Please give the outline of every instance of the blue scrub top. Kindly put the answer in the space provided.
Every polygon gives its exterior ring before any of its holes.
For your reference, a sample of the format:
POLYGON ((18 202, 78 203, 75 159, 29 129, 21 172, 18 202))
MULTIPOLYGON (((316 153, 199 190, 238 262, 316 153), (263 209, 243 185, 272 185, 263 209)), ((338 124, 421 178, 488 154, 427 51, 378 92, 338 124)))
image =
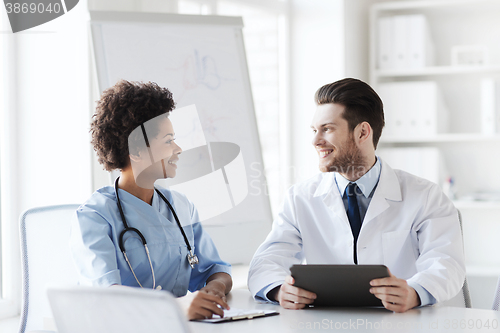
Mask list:
MULTIPOLYGON (((189 291, 193 292, 205 286, 207 278, 218 272, 231 273, 231 265, 221 260, 212 239, 203 229, 195 206, 181 193, 159 188, 174 208, 194 252, 199 257, 199 264, 192 270, 187 260, 188 250, 183 237, 170 209, 155 191, 152 206, 122 189, 118 189, 121 202, 128 226, 139 230, 146 239, 155 274, 156 284, 178 296, 183 296, 189 291)), ((76 216, 72 221, 71 236, 71 244, 72 254, 80 274, 82 284, 106 287, 115 284, 139 287, 120 250, 118 239, 124 227, 118 208, 114 187, 107 186, 98 190, 82 205, 77 209, 76 216)), ((127 255, 138 279, 144 288, 152 288, 153 283, 151 270, 144 247, 139 237, 134 232, 127 232, 124 237, 124 244, 127 255)))

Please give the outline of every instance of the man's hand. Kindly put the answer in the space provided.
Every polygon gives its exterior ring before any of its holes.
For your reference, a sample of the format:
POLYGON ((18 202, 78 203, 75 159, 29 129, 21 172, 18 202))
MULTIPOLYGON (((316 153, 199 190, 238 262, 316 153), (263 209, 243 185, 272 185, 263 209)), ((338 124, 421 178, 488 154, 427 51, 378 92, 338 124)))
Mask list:
POLYGON ((299 309, 303 308, 307 305, 313 303, 316 298, 316 294, 294 286, 293 285, 295 282, 292 276, 287 276, 284 283, 281 286, 278 292, 274 296, 275 300, 279 302, 282 307, 288 309, 299 309))
POLYGON ((385 308, 389 310, 401 313, 420 305, 420 299, 416 291, 408 285, 406 280, 397 278, 389 270, 390 277, 371 280, 370 283, 371 287, 370 292, 380 299, 385 308))
POLYGON ((229 309, 229 307, 225 300, 218 296, 210 293, 201 289, 200 291, 193 293, 194 298, 192 300, 187 310, 187 316, 189 320, 199 319, 212 318, 213 314, 223 317, 223 309, 229 309))

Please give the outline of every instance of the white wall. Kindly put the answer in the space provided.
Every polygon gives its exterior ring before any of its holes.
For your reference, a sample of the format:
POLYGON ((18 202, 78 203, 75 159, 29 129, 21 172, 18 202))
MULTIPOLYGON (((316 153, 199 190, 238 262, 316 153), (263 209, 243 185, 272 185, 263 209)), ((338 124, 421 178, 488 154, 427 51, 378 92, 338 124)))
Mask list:
POLYGON ((368 82, 369 78, 369 9, 371 5, 380 2, 386 2, 391 0, 291 0, 290 39, 290 60, 291 64, 290 79, 291 83, 290 94, 291 130, 290 138, 291 144, 291 184, 307 179, 318 172, 318 159, 311 143, 312 136, 309 125, 315 110, 314 95, 315 91, 323 85, 347 77, 353 77, 368 82))
MULTIPOLYGON (((7 65, 12 74, 8 81, 8 88, 3 91, 8 101, 5 113, 5 129, 2 140, 6 144, 2 146, 2 209, 2 230, 2 244, 6 259, 3 263, 4 275, 4 296, 18 304, 20 296, 20 256, 18 218, 24 210, 39 206, 83 202, 91 193, 89 133, 89 98, 88 50, 86 1, 81 1, 74 9, 53 21, 27 31, 8 35, 8 59, 7 65)), ((8 313, 0 308, 0 316, 8 313)))
MULTIPOLYGON (((0 118, 1 127, 0 132, 0 163, 1 191, 0 195, 1 203, 1 226, 2 280, 2 298, 0 302, 0 318, 15 315, 19 306, 20 275, 19 264, 19 252, 14 250, 19 248, 17 225, 16 221, 18 208, 17 192, 14 185, 17 181, 17 142, 9 140, 17 134, 17 113, 6 111, 15 108, 16 85, 16 66, 8 66, 16 59, 15 41, 6 34, 1 36, 1 66, 6 69, 1 73, 0 118)), ((2 29, 7 29, 7 14, 2 12, 2 29)))
POLYGON ((372 5, 376 3, 386 2, 395 0, 344 0, 344 17, 349 19, 344 20, 344 43, 346 56, 344 63, 344 76, 347 77, 357 78, 369 83, 369 10, 372 5))
POLYGON ((88 127, 90 122, 89 113, 89 72, 86 4, 81 2, 71 11, 57 19, 38 27, 11 35, 15 58, 10 60, 16 72, 8 96, 14 109, 7 110, 11 117, 15 129, 9 138, 15 159, 17 176, 16 183, 11 184, 18 193, 16 197, 19 211, 38 206, 80 202, 90 194, 90 155, 88 127))
MULTIPOLYGON (((20 205, 21 211, 36 206, 82 202, 90 193, 90 173, 89 168, 90 156, 88 128, 90 120, 88 114, 89 107, 88 58, 86 28, 82 13, 70 11, 68 14, 34 31, 18 34, 18 91, 17 110, 19 123, 17 136, 19 160, 18 171, 19 175, 20 205)), ((81 4, 73 10, 84 10, 81 4)))
POLYGON ((318 172, 318 158, 311 143, 312 137, 310 125, 315 110, 314 95, 315 91, 323 85, 343 78, 344 46, 343 31, 343 0, 291 0, 290 37, 290 54, 291 70, 290 77, 291 91, 290 95, 291 129, 290 137, 292 161, 291 180, 292 184, 310 177, 318 172))

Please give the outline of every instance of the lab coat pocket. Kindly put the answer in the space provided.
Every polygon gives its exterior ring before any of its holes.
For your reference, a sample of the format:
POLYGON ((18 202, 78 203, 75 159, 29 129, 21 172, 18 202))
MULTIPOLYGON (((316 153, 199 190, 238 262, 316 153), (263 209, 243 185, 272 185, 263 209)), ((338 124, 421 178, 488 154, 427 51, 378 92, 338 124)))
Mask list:
POLYGON ((415 262, 416 258, 412 248, 411 235, 411 230, 396 230, 398 231, 387 232, 382 234, 382 246, 383 250, 384 264, 390 269, 393 274, 399 278, 407 278, 412 275, 415 270, 415 262))

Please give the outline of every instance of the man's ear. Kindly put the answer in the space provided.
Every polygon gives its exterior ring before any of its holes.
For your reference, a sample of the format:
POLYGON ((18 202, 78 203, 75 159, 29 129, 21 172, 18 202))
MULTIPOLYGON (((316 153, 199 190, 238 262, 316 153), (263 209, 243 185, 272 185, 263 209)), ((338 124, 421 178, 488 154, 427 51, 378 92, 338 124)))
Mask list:
POLYGON ((369 123, 365 121, 357 125, 354 131, 356 140, 361 144, 365 142, 367 140, 371 138, 373 131, 369 123))

